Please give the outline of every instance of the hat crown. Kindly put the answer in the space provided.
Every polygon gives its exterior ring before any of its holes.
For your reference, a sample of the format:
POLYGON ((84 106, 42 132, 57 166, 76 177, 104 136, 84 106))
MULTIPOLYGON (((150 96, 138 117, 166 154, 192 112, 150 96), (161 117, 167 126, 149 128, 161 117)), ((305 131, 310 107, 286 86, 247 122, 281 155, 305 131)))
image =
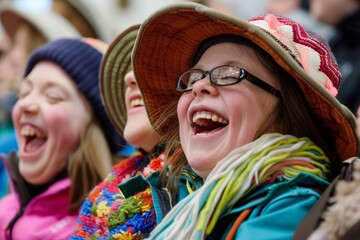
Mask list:
POLYGON ((268 15, 255 17, 250 19, 249 23, 253 24, 264 30, 285 48, 294 58, 298 62, 308 75, 312 77, 315 81, 321 85, 333 96, 337 95, 339 86, 341 79, 341 74, 335 59, 331 52, 326 40, 317 34, 307 30, 298 23, 290 19, 283 17, 275 16, 269 13, 268 15))

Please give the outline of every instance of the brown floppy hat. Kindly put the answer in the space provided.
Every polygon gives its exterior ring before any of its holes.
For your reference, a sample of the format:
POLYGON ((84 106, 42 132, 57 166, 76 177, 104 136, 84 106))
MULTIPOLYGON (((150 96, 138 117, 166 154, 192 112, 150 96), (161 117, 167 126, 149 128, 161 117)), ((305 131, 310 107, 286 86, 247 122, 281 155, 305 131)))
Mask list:
POLYGON ((127 113, 125 101, 125 94, 126 86, 124 80, 124 76, 132 69, 131 62, 131 54, 135 41, 140 25, 136 25, 131 27, 130 27, 121 33, 110 45, 102 60, 100 71, 100 90, 102 99, 109 117, 119 132, 123 133, 127 118, 127 113))
MULTIPOLYGON (((145 104, 152 124, 162 114, 167 114, 159 110, 165 105, 181 95, 175 88, 177 79, 180 73, 192 67, 192 62, 197 49, 204 40, 217 35, 230 34, 241 36, 250 40, 270 54, 279 65, 296 79, 312 109, 330 130, 335 140, 339 157, 343 160, 359 154, 359 139, 356 133, 356 120, 354 115, 334 97, 337 93, 341 77, 338 67, 326 43, 321 40, 319 36, 307 31, 299 24, 289 19, 272 15, 260 16, 247 21, 228 15, 195 3, 182 3, 169 6, 158 11, 145 20, 140 29, 133 53, 133 68, 138 85, 142 92, 145 104)), ((166 124, 159 130, 159 134, 163 135, 166 124)))
POLYGON ((39 14, 35 14, 22 11, 18 10, 14 7, 9 4, 3 4, 0 9, 0 18, 5 31, 11 39, 13 39, 17 30, 22 22, 26 22, 33 26, 36 29, 45 37, 47 41, 51 41, 57 39, 61 37, 80 37, 80 33, 64 18, 60 14, 53 12, 48 12, 39 14))

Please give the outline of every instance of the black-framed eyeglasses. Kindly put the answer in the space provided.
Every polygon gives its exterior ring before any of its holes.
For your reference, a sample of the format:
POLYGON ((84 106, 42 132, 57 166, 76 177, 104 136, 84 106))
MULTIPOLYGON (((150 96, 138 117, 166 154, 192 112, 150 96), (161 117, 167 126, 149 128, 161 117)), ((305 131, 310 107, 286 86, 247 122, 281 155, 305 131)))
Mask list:
POLYGON ((282 99, 281 92, 267 83, 251 74, 245 70, 239 67, 228 65, 221 65, 223 66, 218 66, 208 71, 204 71, 199 69, 190 69, 184 72, 179 76, 177 81, 176 90, 180 92, 186 92, 192 90, 195 83, 209 75, 210 82, 214 85, 219 86, 223 86, 232 85, 240 82, 245 79, 257 86, 273 95, 274 95, 280 99, 282 99))

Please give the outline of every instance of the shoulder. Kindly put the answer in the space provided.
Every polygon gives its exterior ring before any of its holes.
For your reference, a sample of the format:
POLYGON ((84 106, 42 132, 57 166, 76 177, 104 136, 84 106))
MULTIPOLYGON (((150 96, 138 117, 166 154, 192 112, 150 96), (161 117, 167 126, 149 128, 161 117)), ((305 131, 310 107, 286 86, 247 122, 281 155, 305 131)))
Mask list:
POLYGON ((235 231, 235 237, 238 239, 249 239, 255 231, 258 239, 268 239, 269 234, 276 239, 291 239, 296 227, 319 199, 321 194, 317 188, 323 189, 328 185, 319 179, 312 178, 307 176, 299 176, 299 178, 279 184, 272 184, 264 188, 261 188, 251 194, 254 197, 245 202, 241 202, 232 210, 219 221, 219 224, 227 225, 223 232, 228 232, 233 226, 235 222, 244 211, 251 211, 247 217, 235 231))
POLYGON ((17 196, 13 193, 11 193, 1 199, 0 204, 0 221, 1 225, 0 228, 3 229, 3 224, 6 223, 12 219, 12 218, 20 208, 20 203, 18 200, 17 196))
POLYGON ((2 216, 4 212, 13 211, 17 211, 20 207, 20 203, 16 194, 12 193, 11 193, 7 195, 0 200, 0 216, 2 216))
MULTIPOLYGON (((310 210, 319 198, 319 194, 314 190, 301 187, 294 187, 285 192, 273 196, 262 204, 250 209, 251 212, 246 220, 240 225, 236 231, 236 239, 249 239, 256 231, 257 238, 255 239, 262 240, 260 239, 266 240, 270 235, 275 239, 291 239, 292 236, 297 226, 310 210)), ((240 213, 235 216, 238 217, 240 213)))

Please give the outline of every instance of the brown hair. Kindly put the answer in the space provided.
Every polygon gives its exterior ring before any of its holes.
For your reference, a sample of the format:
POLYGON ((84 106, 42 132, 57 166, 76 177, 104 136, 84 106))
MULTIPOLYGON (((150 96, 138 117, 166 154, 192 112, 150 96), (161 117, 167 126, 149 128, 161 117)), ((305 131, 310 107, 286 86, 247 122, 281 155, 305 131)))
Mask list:
POLYGON ((109 172, 116 156, 112 155, 102 129, 94 117, 87 127, 81 137, 79 146, 72 156, 70 157, 68 167, 68 174, 71 180, 70 201, 69 210, 74 211, 78 210, 83 202, 90 192, 98 183, 104 179, 109 172))
MULTIPOLYGON (((299 137, 307 137, 313 141, 319 147, 323 150, 332 163, 331 175, 327 177, 331 179, 338 174, 339 164, 335 143, 329 131, 317 116, 310 108, 301 89, 294 78, 279 66, 268 53, 252 42, 242 37, 235 36, 236 40, 230 42, 251 47, 255 52, 258 59, 263 66, 272 71, 278 76, 283 99, 275 106, 276 116, 274 122, 277 123, 278 133, 289 134, 299 137)), ((171 194, 173 199, 176 199, 177 191, 177 180, 180 175, 182 167, 188 164, 185 156, 181 148, 179 136, 179 123, 178 125, 176 106, 178 97, 162 109, 159 109, 159 111, 168 113, 159 116, 163 116, 157 120, 154 125, 155 129, 163 128, 164 122, 171 122, 172 126, 166 126, 166 133, 162 139, 166 144, 167 148, 166 150, 168 162, 167 163, 168 171, 165 177, 165 172, 162 173, 162 179, 163 185, 167 187, 171 194), (169 118, 174 118, 174 121, 168 121, 169 118)), ((263 134, 261 126, 256 135, 256 138, 263 134)), ((202 48, 200 55, 207 49, 202 48)), ((200 57, 195 54, 195 59, 200 57)), ((268 116, 263 117, 266 120, 268 116)), ((208 43, 208 47, 212 46, 208 43)))

